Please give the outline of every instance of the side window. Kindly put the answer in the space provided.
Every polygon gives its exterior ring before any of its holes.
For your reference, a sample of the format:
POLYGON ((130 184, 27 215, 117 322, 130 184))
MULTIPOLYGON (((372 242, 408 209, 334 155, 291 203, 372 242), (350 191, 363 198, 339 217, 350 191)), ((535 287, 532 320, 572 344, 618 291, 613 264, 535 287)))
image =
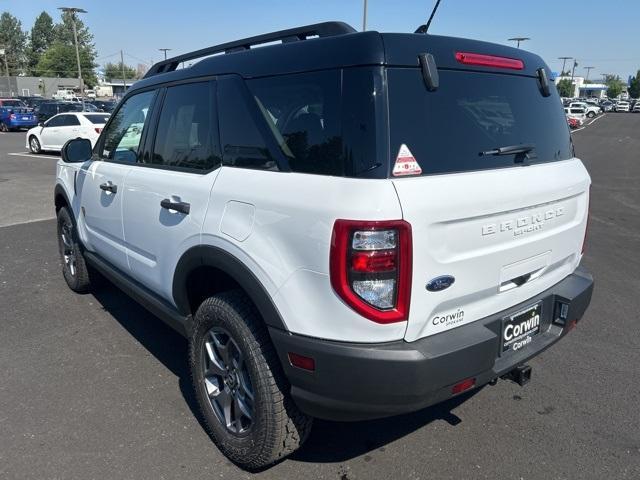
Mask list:
POLYGON ((343 145, 340 106, 340 73, 338 69, 318 72, 306 73, 264 78, 247 81, 247 85, 257 102, 289 162, 292 171, 296 172, 332 175, 344 175, 343 145))
POLYGON ((256 123, 256 117, 251 110, 256 108, 255 102, 250 102, 251 98, 245 93, 241 79, 233 77, 227 77, 218 79, 218 105, 220 129, 220 138, 223 154, 223 163, 230 166, 256 169, 277 170, 277 163, 270 151, 263 135, 256 123))
POLYGON ((64 115, 59 115, 61 116, 55 116, 46 122, 46 127, 59 127, 63 125, 64 115))
POLYGON ((138 160, 140 143, 145 125, 148 123, 148 114, 156 91, 147 91, 128 98, 113 117, 105 133, 105 138, 100 156, 107 160, 122 162, 136 163, 138 160))
POLYGON ((150 163, 167 167, 204 170, 210 170, 220 163, 219 147, 213 143, 217 136, 212 119, 212 85, 208 82, 200 82, 171 87, 167 89, 161 112, 150 163))
POLYGON ((63 117, 62 115, 63 121, 63 126, 79 126, 80 122, 76 115, 64 115, 63 117))

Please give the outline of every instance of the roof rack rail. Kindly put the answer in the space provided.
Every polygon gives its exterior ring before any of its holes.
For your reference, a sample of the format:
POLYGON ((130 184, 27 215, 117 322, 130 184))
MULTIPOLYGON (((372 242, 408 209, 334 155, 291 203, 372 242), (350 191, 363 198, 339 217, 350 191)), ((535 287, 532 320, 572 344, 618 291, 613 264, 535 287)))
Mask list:
POLYGON ((183 62, 224 52, 224 54, 248 50, 253 46, 271 42, 280 41, 283 43, 304 40, 311 36, 327 37, 340 35, 357 32, 354 28, 343 22, 324 22, 316 24, 273 32, 226 43, 202 49, 189 53, 164 60, 153 65, 145 75, 144 78, 176 70, 179 64, 183 62))

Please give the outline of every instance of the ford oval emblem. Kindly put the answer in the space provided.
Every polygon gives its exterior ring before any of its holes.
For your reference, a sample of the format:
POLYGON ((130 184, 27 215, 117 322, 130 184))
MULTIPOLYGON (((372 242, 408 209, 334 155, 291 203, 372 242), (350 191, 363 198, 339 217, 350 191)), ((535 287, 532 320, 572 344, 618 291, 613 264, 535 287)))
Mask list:
POLYGON ((455 278, 450 275, 442 275, 444 276, 439 276, 432 279, 427 283, 426 288, 429 292, 430 291, 434 292, 443 290, 451 286, 455 282, 455 278))

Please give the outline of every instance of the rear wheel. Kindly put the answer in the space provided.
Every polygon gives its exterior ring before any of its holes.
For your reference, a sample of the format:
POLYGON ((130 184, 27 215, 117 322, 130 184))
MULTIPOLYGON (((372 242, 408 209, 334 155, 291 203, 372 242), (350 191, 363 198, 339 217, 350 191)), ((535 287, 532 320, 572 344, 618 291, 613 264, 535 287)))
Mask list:
POLYGON ((4 122, 0 122, 0 132, 8 132, 9 130, 7 126, 4 122))
POLYGON ((41 152, 41 146, 39 140, 33 135, 32 135, 29 140, 29 147, 31 152, 35 154, 37 154, 41 152))
POLYGON ((70 213, 66 207, 62 207, 59 211, 57 217, 57 228, 59 252, 62 264, 63 271, 63 275, 68 286, 74 291, 81 293, 88 292, 90 285, 90 279, 88 270, 78 238, 75 223, 70 213))
POLYGON ((202 416, 210 436, 222 452, 231 460, 243 468, 255 469, 267 466, 293 452, 304 442, 311 428, 312 419, 299 411, 288 393, 289 387, 265 326, 251 301, 240 291, 231 291, 212 296, 201 304, 196 314, 193 333, 190 340, 189 359, 193 385, 202 416))

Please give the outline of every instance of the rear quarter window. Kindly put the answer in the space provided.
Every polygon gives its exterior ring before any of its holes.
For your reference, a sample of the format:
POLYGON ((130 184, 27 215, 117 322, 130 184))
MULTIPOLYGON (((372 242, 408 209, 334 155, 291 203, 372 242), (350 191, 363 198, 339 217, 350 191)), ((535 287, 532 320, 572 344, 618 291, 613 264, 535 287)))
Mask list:
POLYGON ((515 166, 515 155, 496 156, 480 154, 500 147, 532 143, 535 147, 526 163, 542 163, 572 158, 572 146, 568 127, 560 99, 555 88, 551 87, 551 96, 545 98, 541 93, 536 78, 515 75, 449 70, 440 70, 440 87, 432 93, 426 89, 420 71, 412 68, 389 68, 388 73, 388 84, 391 166, 403 143, 407 146, 421 167, 423 175, 470 171, 515 166))

